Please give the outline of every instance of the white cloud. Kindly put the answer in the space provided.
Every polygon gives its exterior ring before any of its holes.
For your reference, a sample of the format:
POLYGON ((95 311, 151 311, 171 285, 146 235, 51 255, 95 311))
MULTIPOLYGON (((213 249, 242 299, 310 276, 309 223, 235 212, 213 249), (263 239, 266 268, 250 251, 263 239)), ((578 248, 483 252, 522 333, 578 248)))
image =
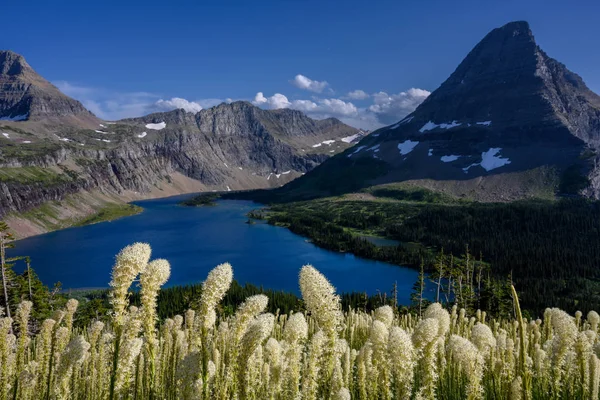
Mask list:
POLYGON ((270 97, 265 97, 262 92, 258 92, 255 97, 253 104, 259 106, 271 109, 289 108, 298 110, 310 114, 316 114, 330 116, 348 116, 357 114, 358 110, 354 104, 338 99, 315 99, 315 101, 309 100, 295 100, 291 101, 283 94, 277 93, 270 97))
POLYGON ((371 96, 363 90, 355 90, 348 93, 347 93, 346 97, 350 99, 357 100, 363 100, 371 96))
MULTIPOLYGON (((384 91, 370 95, 361 90, 355 90, 340 98, 324 98, 316 94, 309 99, 291 99, 279 92, 268 97, 262 92, 257 93, 252 103, 263 108, 270 109, 289 108, 299 110, 316 119, 335 117, 350 125, 364 129, 374 129, 397 122, 415 109, 430 93, 421 89, 413 88, 397 94, 389 94, 384 91), (371 98, 372 102, 370 106, 358 107, 348 99, 363 100, 371 98)), ((159 111, 166 111, 178 108, 182 108, 189 112, 195 112, 212 107, 224 102, 230 103, 234 100, 227 98, 214 98, 191 100, 176 97, 169 99, 165 99, 158 95, 146 92, 119 92, 103 89, 75 85, 68 82, 60 81, 54 84, 66 94, 80 100, 86 107, 100 118, 108 120, 136 117, 159 111)), ((296 86, 319 93, 326 89, 328 83, 315 81, 299 74, 293 82, 296 86)))
POLYGON ((264 96, 263 92, 258 92, 255 97, 252 103, 257 106, 264 106, 269 109, 288 108, 290 104, 286 96, 281 94, 277 93, 272 96, 268 98, 264 96))
POLYGON ((384 124, 390 124, 398 121, 413 111, 429 96, 430 92, 426 90, 416 88, 412 88, 407 91, 389 95, 384 91, 373 94, 374 104, 367 109, 376 115, 379 121, 384 124))
POLYGON ((120 92, 104 89, 77 85, 64 81, 57 81, 53 83, 64 93, 82 102, 84 106, 100 118, 108 120, 116 120, 127 118, 137 117, 154 112, 170 111, 175 109, 182 108, 189 112, 197 112, 205 108, 209 108, 224 102, 230 103, 232 99, 221 99, 213 98, 190 101, 186 99, 176 97, 169 99, 162 99, 159 95, 147 92, 120 92))
POLYGON ((272 96, 268 98, 264 96, 262 92, 258 92, 252 102, 255 105, 260 106, 264 106, 267 108, 271 109, 290 108, 291 104, 286 96, 280 93, 276 93, 272 96))
POLYGON ((292 105, 292 108, 302 111, 308 114, 308 113, 315 112, 319 107, 314 101, 308 100, 294 100, 291 105, 292 105))
POLYGON ((299 110, 316 119, 322 119, 332 117, 338 118, 349 125, 364 129, 374 129, 397 122, 413 111, 431 93, 426 90, 416 88, 412 88, 404 92, 390 95, 385 92, 374 93, 371 97, 363 91, 358 90, 348 93, 348 96, 341 98, 325 98, 313 97, 309 99, 291 100, 280 92, 266 98, 263 92, 258 92, 255 97, 253 103, 258 106, 269 109, 289 108, 299 110), (365 97, 358 92, 373 98, 373 103, 365 108, 358 107, 350 101, 343 100, 353 94, 354 97, 365 97))
POLYGON ((306 90, 317 93, 321 93, 329 84, 325 81, 319 81, 313 80, 303 75, 299 74, 290 82, 295 86, 301 89, 306 90))
POLYGON ((327 113, 338 115, 349 116, 358 114, 358 109, 353 103, 344 101, 339 99, 324 99, 319 101, 321 109, 322 109, 327 113))
POLYGON ((152 105, 160 99, 160 96, 146 92, 118 92, 105 89, 77 85, 64 81, 58 81, 53 83, 64 93, 82 102, 82 104, 100 118, 110 120, 115 120, 124 118, 140 116, 148 113, 148 107, 152 105))
POLYGON ((196 113, 203 109, 201 105, 196 102, 186 100, 186 99, 176 97, 169 100, 165 100, 161 99, 154 103, 154 106, 157 110, 168 111, 175 109, 183 109, 189 113, 196 113))
POLYGON ((258 92, 252 102, 253 104, 264 108, 271 109, 289 108, 301 111, 315 119, 323 119, 333 117, 338 118, 344 122, 357 127, 365 129, 370 129, 382 126, 371 113, 366 112, 366 110, 357 108, 353 103, 333 98, 325 99, 313 98, 313 100, 302 99, 290 101, 285 95, 278 93, 266 98, 262 92, 258 92))
POLYGON ((268 99, 264 97, 263 92, 258 92, 255 96, 254 100, 252 102, 253 104, 258 106, 264 104, 268 102, 268 99))

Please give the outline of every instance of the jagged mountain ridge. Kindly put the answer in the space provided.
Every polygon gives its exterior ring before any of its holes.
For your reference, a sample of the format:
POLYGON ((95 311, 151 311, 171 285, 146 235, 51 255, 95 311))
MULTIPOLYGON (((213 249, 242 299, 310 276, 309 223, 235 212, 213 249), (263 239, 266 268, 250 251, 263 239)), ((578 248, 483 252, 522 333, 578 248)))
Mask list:
POLYGON ((597 166, 600 131, 600 97, 587 88, 582 79, 559 62, 549 57, 537 45, 527 22, 517 21, 493 30, 477 44, 445 82, 428 97, 415 111, 396 124, 380 129, 362 140, 356 147, 327 161, 307 175, 276 192, 282 199, 296 199, 344 193, 373 185, 401 182, 484 201, 511 200, 523 198, 554 195, 565 190, 598 198, 600 182, 597 166), (350 182, 340 178, 340 170, 347 171, 344 175, 350 182), (344 181, 343 187, 335 183, 344 181), (584 185, 587 178, 591 185, 584 185))
MULTIPOLYGON (((5 118, 0 123, 0 215, 18 218, 22 213, 50 202, 56 202, 54 213, 57 219, 71 218, 64 205, 66 197, 78 196, 78 200, 70 203, 105 201, 119 201, 163 196, 196 191, 222 191, 277 187, 309 171, 330 156, 351 146, 351 139, 357 139, 365 133, 334 119, 314 120, 295 110, 263 110, 247 102, 226 103, 192 114, 181 109, 113 122, 99 120, 76 101, 64 95, 33 71, 21 56, 3 51, 5 61, 0 63, 0 82, 10 82, 0 87, 0 111, 5 118), (14 118, 22 115, 25 109, 28 118, 14 118)), ((72 206, 76 214, 89 214, 90 209, 80 210, 72 206)))

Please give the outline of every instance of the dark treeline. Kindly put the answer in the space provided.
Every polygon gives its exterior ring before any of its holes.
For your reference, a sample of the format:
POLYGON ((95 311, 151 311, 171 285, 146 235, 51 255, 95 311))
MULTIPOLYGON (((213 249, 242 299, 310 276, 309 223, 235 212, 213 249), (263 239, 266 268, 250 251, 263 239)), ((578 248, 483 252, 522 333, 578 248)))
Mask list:
POLYGON ((390 246, 381 247, 376 245, 344 228, 344 226, 367 230, 384 223, 382 215, 369 215, 363 220, 359 220, 354 216, 348 215, 348 220, 339 219, 331 220, 331 214, 326 210, 311 209, 305 213, 305 207, 294 211, 284 206, 277 206, 272 209, 283 212, 272 213, 267 216, 254 212, 249 213, 250 218, 266 218, 270 224, 284 226, 296 234, 309 237, 313 243, 320 247, 337 252, 350 252, 358 256, 399 265, 407 265, 416 266, 423 260, 430 264, 436 256, 423 246, 403 243, 396 247, 390 246))
MULTIPOLYGON (((241 285, 234 280, 230 288, 216 310, 220 316, 229 316, 233 315, 238 306, 250 296, 258 294, 265 294, 269 299, 266 312, 285 314, 292 312, 305 311, 304 303, 301 298, 292 293, 267 289, 250 284, 241 285)), ((178 315, 182 315, 189 309, 196 309, 202 292, 202 283, 171 287, 160 290, 158 298, 157 311, 160 320, 178 315)), ((70 297, 78 299, 80 304, 74 320, 77 326, 84 327, 94 320, 103 320, 107 321, 111 308, 109 300, 110 296, 110 289, 73 292, 70 297)), ((345 293, 340 295, 343 309, 347 310, 350 308, 371 311, 382 305, 396 305, 392 288, 390 285, 390 293, 382 293, 370 296, 365 293, 345 293)), ((139 292, 132 291, 130 297, 130 305, 141 306, 139 292)), ((403 307, 401 311, 407 312, 408 308, 403 307)))
POLYGON ((510 203, 444 203, 361 201, 318 201, 273 205, 266 217, 271 224, 287 226, 294 232, 311 238, 315 244, 331 250, 352 252, 359 256, 416 267, 422 259, 428 270, 432 272, 436 255, 443 249, 448 254, 458 256, 465 254, 466 249, 491 265, 490 276, 501 280, 512 280, 521 296, 524 306, 538 315, 547 307, 559 307, 568 311, 600 309, 600 203, 582 199, 565 199, 557 202, 541 201, 529 201, 510 203), (376 234, 400 241, 399 247, 378 247, 360 238, 357 233, 376 234))
POLYGON ((219 197, 219 195, 214 193, 203 193, 192 198, 181 201, 180 204, 186 206, 194 206, 198 207, 203 206, 212 206, 216 205, 216 201, 219 197))

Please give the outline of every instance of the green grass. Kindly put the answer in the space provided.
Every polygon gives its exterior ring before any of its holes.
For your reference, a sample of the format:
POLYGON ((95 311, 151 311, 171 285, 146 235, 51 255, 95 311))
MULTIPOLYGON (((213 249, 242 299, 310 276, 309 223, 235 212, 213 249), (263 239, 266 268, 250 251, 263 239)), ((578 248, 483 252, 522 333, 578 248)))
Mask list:
POLYGON ((74 226, 81 226, 93 224, 108 221, 112 221, 124 217, 138 214, 142 212, 144 208, 131 204, 110 204, 99 210, 94 214, 83 219, 77 222, 74 226))
POLYGON ((60 220, 55 207, 53 206, 58 206, 58 202, 48 202, 23 213, 17 216, 27 219, 43 226, 49 231, 61 229, 70 226, 70 223, 66 222, 60 220))
POLYGON ((458 199, 447 194, 430 190, 415 186, 399 183, 391 184, 376 186, 363 190, 363 192, 372 194, 374 196, 380 198, 414 202, 431 203, 443 203, 447 204, 460 202, 465 200, 458 199))
POLYGON ((38 183, 46 185, 54 185, 67 182, 73 180, 73 175, 67 174, 60 174, 45 168, 29 166, 27 167, 13 167, 15 168, 5 167, 0 169, 0 182, 10 183, 31 184, 38 183))

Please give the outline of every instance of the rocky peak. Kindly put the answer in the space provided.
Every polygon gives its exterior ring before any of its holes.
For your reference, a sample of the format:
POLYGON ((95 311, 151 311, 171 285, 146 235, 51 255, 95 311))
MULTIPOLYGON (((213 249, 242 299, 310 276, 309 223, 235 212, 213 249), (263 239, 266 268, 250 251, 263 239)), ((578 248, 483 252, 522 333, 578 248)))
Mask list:
POLYGON ((31 68, 22 56, 9 50, 0 50, 0 75, 15 76, 22 75, 25 70, 31 70, 31 68))
MULTIPOLYGON (((427 124, 460 124, 461 128, 479 123, 491 121, 497 134, 501 132, 509 140, 524 140, 523 131, 536 132, 532 139, 543 129, 559 128, 573 129, 572 135, 588 142, 599 142, 600 128, 591 120, 597 120, 600 98, 588 89, 582 79, 559 62, 547 56, 538 46, 527 22, 518 21, 509 23, 488 33, 468 54, 446 81, 425 100, 411 116, 410 124, 404 124, 402 128, 409 131, 427 124)), ((564 137, 554 129, 556 134, 545 139, 563 141, 564 137)))
POLYGON ((25 60, 23 56, 11 51, 0 51, 0 119, 9 120, 42 120, 58 122, 64 122, 65 117, 73 124, 87 126, 97 125, 98 119, 79 102, 61 93, 57 88, 34 71, 25 60))

